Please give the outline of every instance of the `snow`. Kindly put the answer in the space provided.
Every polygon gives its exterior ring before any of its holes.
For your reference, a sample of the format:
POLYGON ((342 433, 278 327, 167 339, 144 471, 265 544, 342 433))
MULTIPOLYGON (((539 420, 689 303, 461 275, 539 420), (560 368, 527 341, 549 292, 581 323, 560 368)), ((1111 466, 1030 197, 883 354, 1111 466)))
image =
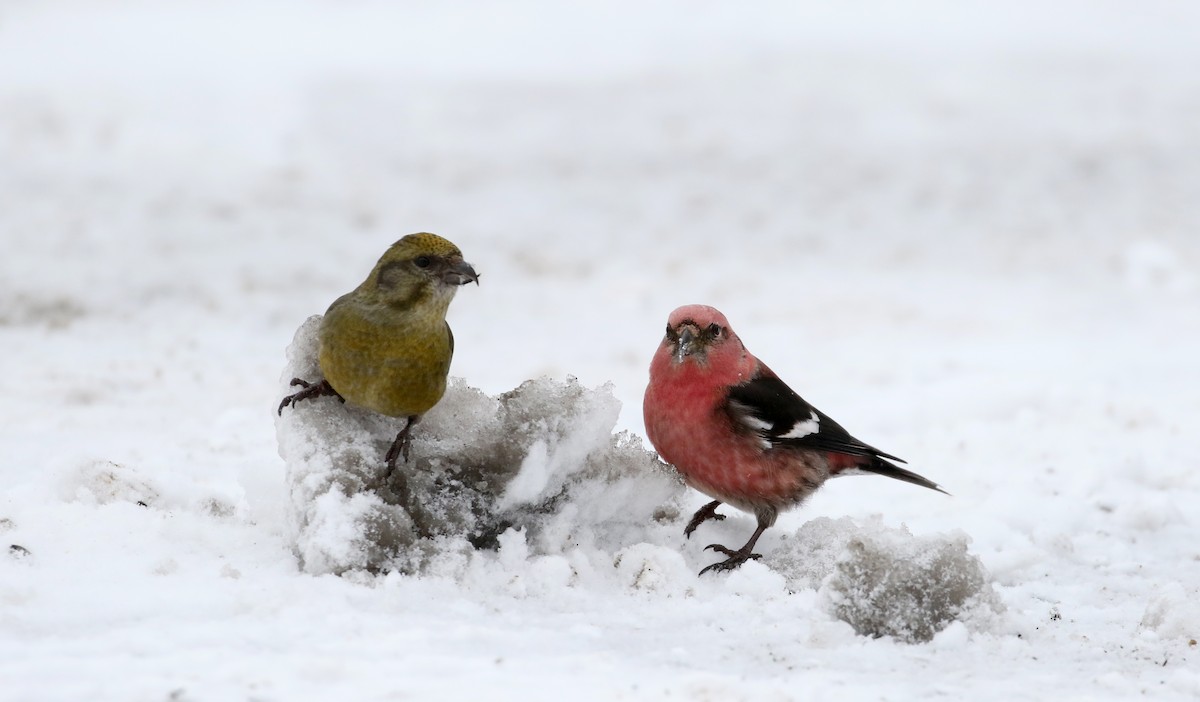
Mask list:
MULTIPOLYGON (((620 538, 630 531, 645 539, 645 526, 679 515, 680 479, 628 432, 612 433, 621 406, 608 387, 588 391, 572 378, 564 382, 540 377, 492 399, 459 379, 452 381, 444 398, 414 428, 409 461, 389 474, 383 456, 405 422, 329 398, 303 401, 279 413, 276 423, 281 455, 285 461, 294 541, 302 570, 313 574, 344 573, 351 570, 425 572, 442 568, 442 554, 499 546, 502 553, 519 547, 505 534, 516 529, 539 546, 539 551, 554 554, 620 538)), ((319 315, 303 323, 287 353, 289 362, 280 379, 279 395, 288 395, 292 378, 318 379, 317 338, 319 315)))
POLYGON ((1172 2, 841 3, 480 4, 64 1, 0 7, 0 338, 5 366, 0 392, 0 699, 579 699, 1194 699, 1200 695, 1197 425, 1200 420, 1200 155, 1197 8, 1172 2), (773 370, 858 437, 905 460, 955 497, 872 476, 836 479, 762 536, 757 560, 730 574, 696 574, 717 557, 706 544, 741 545, 755 523, 733 509, 684 540, 681 527, 706 498, 679 486, 646 449, 639 415, 647 368, 669 311, 689 302, 715 305, 773 370), (483 277, 450 308, 457 344, 450 393, 413 434, 418 509, 369 484, 396 426, 321 398, 274 415, 286 383, 304 362, 304 323, 357 283, 389 243, 412 231, 436 231, 458 244, 483 277))

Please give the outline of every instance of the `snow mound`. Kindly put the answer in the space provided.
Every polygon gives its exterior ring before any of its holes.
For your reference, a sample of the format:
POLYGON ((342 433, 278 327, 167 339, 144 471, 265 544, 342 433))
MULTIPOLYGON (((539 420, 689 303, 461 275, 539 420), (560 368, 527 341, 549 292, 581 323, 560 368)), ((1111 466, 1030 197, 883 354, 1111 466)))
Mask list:
POLYGON ((1187 589, 1181 583, 1172 583, 1150 602, 1146 609, 1140 624, 1144 630, 1153 631, 1161 637, 1169 639, 1175 638, 1193 641, 1200 637, 1200 588, 1193 586, 1187 589))
POLYGON ((141 507, 170 510, 185 510, 217 517, 233 517, 244 508, 244 497, 236 487, 199 482, 175 472, 99 459, 78 462, 69 461, 54 470, 57 474, 55 484, 58 497, 64 501, 94 506, 135 504, 141 507))
MULTIPOLYGON (((549 379, 529 380, 514 390, 493 398, 453 378, 444 397, 413 430, 410 462, 400 464, 390 479, 385 479, 383 457, 403 423, 325 396, 287 408, 275 421, 280 454, 286 463, 293 542, 303 568, 310 573, 344 573, 351 570, 419 572, 436 567, 435 556, 461 552, 465 543, 476 548, 496 548, 509 529, 520 530, 535 555, 556 554, 582 545, 612 551, 644 540, 648 525, 679 518, 676 501, 684 489, 673 473, 629 433, 612 434, 621 405, 607 386, 591 391, 570 377, 565 383, 549 379)), ((318 315, 302 324, 287 352, 288 362, 281 377, 280 398, 294 390, 288 384, 294 376, 312 381, 320 377, 316 358, 318 315)))
POLYGON ((858 634, 875 637, 890 636, 909 643, 926 642, 954 622, 960 622, 970 630, 987 630, 1004 609, 979 558, 968 552, 969 537, 959 532, 917 538, 903 528, 890 528, 874 523, 859 525, 849 518, 836 519, 818 518, 804 525, 772 555, 773 566, 785 575, 793 588, 816 587, 829 613, 851 625, 858 634))
POLYGON ((59 491, 62 498, 89 504, 101 505, 122 502, 149 504, 156 502, 160 496, 160 489, 152 480, 133 468, 110 461, 96 460, 79 466, 60 481, 59 491))

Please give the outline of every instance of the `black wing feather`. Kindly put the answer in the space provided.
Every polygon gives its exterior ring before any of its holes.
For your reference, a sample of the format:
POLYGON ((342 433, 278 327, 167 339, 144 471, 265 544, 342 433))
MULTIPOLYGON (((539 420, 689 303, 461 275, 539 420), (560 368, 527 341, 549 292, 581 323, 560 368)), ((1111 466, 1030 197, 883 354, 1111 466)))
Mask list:
POLYGON ((731 388, 726 401, 726 410, 735 422, 755 432, 772 447, 785 447, 827 451, 858 456, 881 457, 904 463, 902 459, 883 452, 851 436, 843 427, 800 397, 785 383, 773 375, 759 377, 731 388), (798 436, 786 436, 798 427, 811 427, 815 430, 798 436))

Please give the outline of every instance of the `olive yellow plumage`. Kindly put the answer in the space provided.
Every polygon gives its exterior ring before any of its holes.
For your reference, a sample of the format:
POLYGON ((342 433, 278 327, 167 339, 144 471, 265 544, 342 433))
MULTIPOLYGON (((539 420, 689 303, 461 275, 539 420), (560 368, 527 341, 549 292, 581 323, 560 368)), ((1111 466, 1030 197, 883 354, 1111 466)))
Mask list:
POLYGON ((480 278, 455 244, 430 232, 407 235, 388 248, 361 285, 333 302, 322 319, 318 334, 318 362, 325 380, 313 384, 297 378, 291 383, 304 389, 283 399, 278 411, 302 399, 335 394, 347 402, 390 416, 408 419, 385 458, 390 470, 399 454, 407 458, 409 429, 443 397, 455 342, 445 315, 458 287, 480 278))

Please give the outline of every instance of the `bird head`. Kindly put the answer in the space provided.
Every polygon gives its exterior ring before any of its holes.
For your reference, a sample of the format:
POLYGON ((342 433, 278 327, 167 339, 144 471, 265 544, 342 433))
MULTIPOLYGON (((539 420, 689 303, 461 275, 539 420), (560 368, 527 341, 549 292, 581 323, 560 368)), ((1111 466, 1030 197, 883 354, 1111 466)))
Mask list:
POLYGON ((392 245, 382 256, 361 288, 386 304, 409 307, 428 297, 448 305, 458 287, 471 282, 478 284, 480 275, 465 261, 459 248, 446 239, 432 233, 415 233, 404 237, 392 245))
POLYGON ((668 351, 674 364, 682 364, 689 360, 702 364, 707 363, 710 353, 724 351, 730 343, 740 353, 741 346, 729 325, 728 321, 722 313, 714 308, 703 305, 688 305, 677 309, 670 315, 667 325, 663 345, 668 351))

